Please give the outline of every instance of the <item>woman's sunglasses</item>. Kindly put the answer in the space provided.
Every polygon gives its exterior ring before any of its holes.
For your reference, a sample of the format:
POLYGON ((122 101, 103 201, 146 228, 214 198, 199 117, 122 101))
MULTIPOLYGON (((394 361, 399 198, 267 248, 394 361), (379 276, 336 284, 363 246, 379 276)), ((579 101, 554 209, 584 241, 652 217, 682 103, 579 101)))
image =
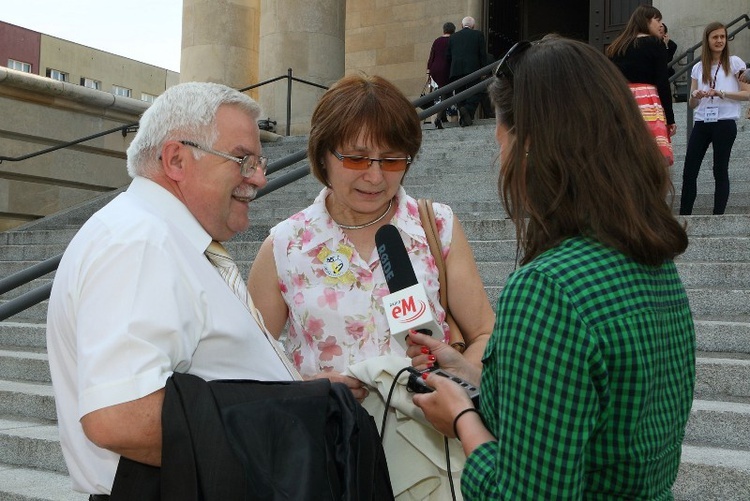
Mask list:
POLYGON ((533 45, 528 41, 519 41, 510 48, 502 58, 494 70, 493 75, 498 78, 507 78, 512 84, 513 78, 513 71, 509 64, 512 59, 517 57, 533 45))

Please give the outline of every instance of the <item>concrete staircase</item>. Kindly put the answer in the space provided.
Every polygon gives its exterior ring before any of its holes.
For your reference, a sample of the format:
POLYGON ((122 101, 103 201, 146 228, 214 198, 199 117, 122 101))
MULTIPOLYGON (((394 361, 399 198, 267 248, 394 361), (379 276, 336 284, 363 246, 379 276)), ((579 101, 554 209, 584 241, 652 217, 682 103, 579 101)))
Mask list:
MULTIPOLYGON (((698 352, 696 393, 684 448, 680 473, 674 492, 677 500, 750 500, 750 146, 750 121, 742 119, 731 166, 732 192, 727 216, 696 215, 685 219, 690 237, 689 250, 679 258, 678 266, 689 295, 696 322, 698 352)), ((57 434, 55 410, 46 355, 45 330, 46 302, 0 324, 0 500, 22 501, 37 500, 84 500, 85 496, 71 492, 57 434)), ((514 230, 506 218, 497 196, 497 166, 493 163, 497 150, 492 122, 480 121, 471 128, 449 127, 439 132, 426 124, 423 149, 404 182, 410 194, 449 203, 460 217, 470 240, 491 301, 495 302, 509 272, 514 268, 515 251, 514 230)), ((110 200, 110 194, 94 202, 42 220, 23 229, 0 234, 0 278, 62 252, 75 231, 91 212, 110 200)), ((231 241, 228 247, 246 274, 260 243, 272 225, 309 204, 321 188, 310 176, 251 204, 251 228, 231 241)), ((709 214, 712 203, 713 184, 708 156, 700 177, 696 214, 709 214)), ((676 160, 673 177, 678 200, 685 147, 684 104, 676 105, 681 134, 675 139, 676 160)), ((267 155, 276 159, 305 147, 305 138, 294 137, 263 145, 267 155)), ((50 275, 1 298, 5 300, 51 280, 50 275)))

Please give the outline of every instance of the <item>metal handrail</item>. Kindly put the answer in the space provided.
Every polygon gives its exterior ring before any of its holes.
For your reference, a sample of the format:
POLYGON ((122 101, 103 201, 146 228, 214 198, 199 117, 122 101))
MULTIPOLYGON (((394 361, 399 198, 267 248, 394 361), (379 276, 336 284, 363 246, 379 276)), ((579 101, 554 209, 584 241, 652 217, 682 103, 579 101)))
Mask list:
POLYGON ((430 107, 419 112, 418 113, 419 118, 422 119, 443 111, 453 105, 458 103, 479 92, 484 91, 491 81, 488 77, 492 75, 499 61, 495 61, 478 70, 432 92, 418 98, 411 102, 415 107, 420 107, 430 102, 435 102, 439 97, 441 100, 430 107), (469 83, 481 79, 481 81, 473 86, 442 100, 443 96, 450 95, 457 89, 469 83))
POLYGON ((283 79, 287 79, 287 91, 286 114, 286 136, 290 136, 291 116, 291 110, 292 82, 294 81, 322 89, 327 91, 328 87, 314 82, 298 78, 293 76, 292 68, 288 68, 287 75, 280 76, 239 89, 240 92, 245 92, 283 79))
POLYGON ((66 148, 94 139, 120 131, 122 132, 124 137, 132 129, 138 126, 138 122, 135 122, 104 131, 72 141, 64 143, 35 152, 17 157, 11 157, 0 155, 0 165, 4 161, 12 161, 12 162, 25 160, 31 158, 66 148))
MULTIPOLYGON (((0 280, 0 295, 56 270, 62 257, 60 254, 0 280)), ((0 322, 49 298, 52 284, 49 283, 25 293, 0 305, 0 322)), ((411 103, 416 107, 432 102, 441 97, 468 83, 492 74, 494 67, 499 63, 495 62, 481 69, 429 94, 416 99, 411 103)), ((491 79, 485 78, 479 83, 457 94, 443 100, 431 107, 418 113, 420 120, 443 110, 486 88, 491 79)), ((310 173, 309 165, 304 165, 267 181, 267 185, 258 191, 257 199, 304 177, 310 173)), ((305 159, 307 151, 301 150, 269 163, 268 174, 280 171, 305 159)), ((238 90, 245 91, 285 78, 325 88, 316 84, 292 77, 291 70, 288 76, 279 77, 238 90)), ((111 133, 134 125, 132 124, 105 132, 111 133)), ((83 142, 87 137, 72 143, 83 142)), ((65 147, 62 145, 54 149, 65 147)), ((30 155, 35 156, 40 153, 30 155)))

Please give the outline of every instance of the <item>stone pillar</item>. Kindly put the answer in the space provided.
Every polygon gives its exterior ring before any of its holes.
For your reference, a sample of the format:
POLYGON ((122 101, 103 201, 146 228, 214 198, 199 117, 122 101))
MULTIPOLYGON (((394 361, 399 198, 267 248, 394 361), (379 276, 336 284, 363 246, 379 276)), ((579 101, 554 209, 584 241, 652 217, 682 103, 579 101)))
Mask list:
MULTIPOLYGON (((235 88, 246 87, 258 82, 260 0, 183 0, 182 48, 180 70, 180 82, 199 81, 220 83, 235 88)), ((257 90, 249 94, 257 100, 257 90)))
MULTIPOLYGON (((481 0, 467 0, 467 15, 475 18, 477 22, 476 29, 480 29, 487 24, 486 19, 483 19, 483 6, 484 2, 481 0)), ((456 29, 460 29, 458 25, 456 29)))
MULTIPOLYGON (((287 75, 290 67, 294 77, 328 86, 343 76, 345 67, 345 34, 346 0, 261 0, 260 37, 260 54, 259 81, 287 75)), ((309 133, 310 118, 317 102, 324 90, 297 82, 292 82, 290 133, 294 135, 309 133)), ((260 88, 260 102, 266 115, 277 121, 277 132, 285 134, 287 118, 287 78, 260 88)))

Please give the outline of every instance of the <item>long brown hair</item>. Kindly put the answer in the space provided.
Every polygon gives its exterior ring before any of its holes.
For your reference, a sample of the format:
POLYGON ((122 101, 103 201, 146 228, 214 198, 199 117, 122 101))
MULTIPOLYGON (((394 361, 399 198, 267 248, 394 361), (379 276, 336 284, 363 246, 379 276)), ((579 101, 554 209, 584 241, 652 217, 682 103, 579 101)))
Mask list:
POLYGON ((311 118, 311 128, 308 144, 308 157, 311 167, 311 173, 326 186, 330 186, 322 160, 329 151, 356 140, 360 133, 366 132, 373 143, 399 150, 414 158, 419 150, 422 139, 421 123, 414 107, 400 90, 391 82, 379 76, 352 75, 343 78, 330 87, 321 98, 316 107, 311 118))
POLYGON ((508 151, 503 153, 498 186, 506 210, 516 225, 519 250, 522 254, 521 263, 525 264, 568 237, 587 236, 619 250, 638 262, 649 265, 658 265, 684 252, 688 242, 685 230, 672 214, 667 198, 674 190, 662 156, 647 128, 623 76, 605 56, 587 44, 559 37, 547 39, 532 46, 509 62, 512 78, 496 77, 489 89, 499 122, 509 128, 512 140, 508 151), (584 74, 589 85, 580 85, 580 76, 584 74))
POLYGON ((653 18, 662 19, 662 14, 657 8, 647 5, 639 5, 632 14, 623 32, 607 47, 606 52, 607 57, 611 58, 624 55, 627 49, 632 43, 636 42, 639 35, 644 34, 650 34, 649 27, 649 23, 653 18))
MULTIPOLYGON (((702 41, 701 61, 702 67, 702 82, 709 85, 713 77, 711 70, 713 59, 713 55, 710 49, 709 42, 709 36, 714 30, 723 29, 726 37, 727 31, 726 26, 719 22, 713 22, 708 24, 704 30, 702 41)), ((724 47, 720 55, 719 61, 721 66, 724 70, 726 76, 729 76, 731 70, 729 60, 729 40, 726 38, 724 47)))

